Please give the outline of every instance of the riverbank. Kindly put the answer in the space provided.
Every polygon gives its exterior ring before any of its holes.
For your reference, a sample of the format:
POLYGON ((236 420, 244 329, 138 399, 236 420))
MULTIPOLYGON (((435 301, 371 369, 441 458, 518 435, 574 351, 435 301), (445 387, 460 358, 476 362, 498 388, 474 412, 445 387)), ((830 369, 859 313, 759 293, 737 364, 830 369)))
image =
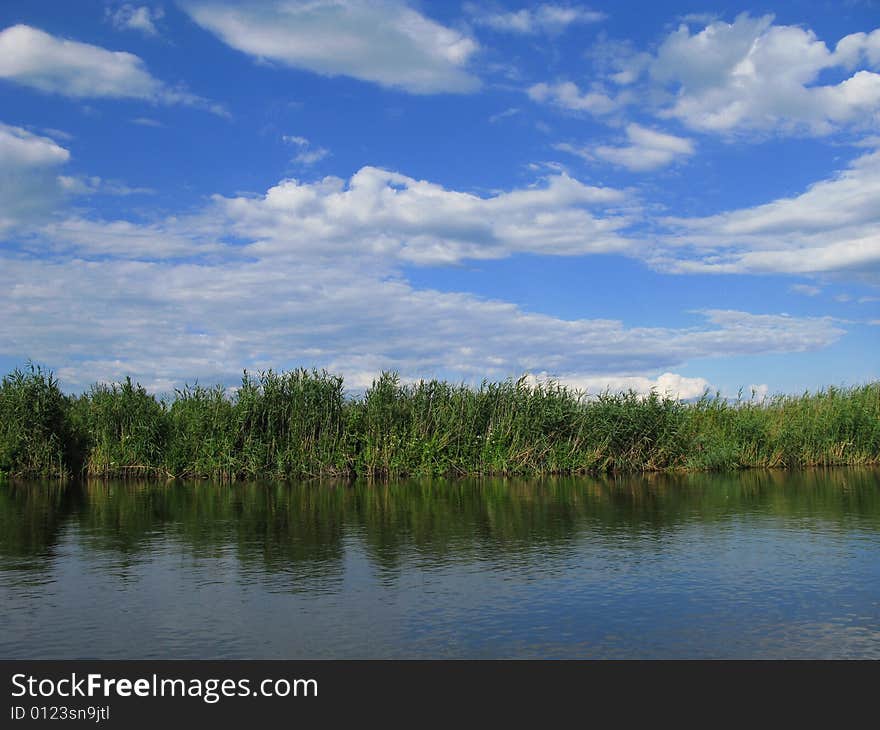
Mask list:
POLYGON ((753 401, 731 402, 716 395, 685 403, 655 394, 645 398, 633 392, 592 396, 552 383, 535 386, 523 380, 487 383, 478 388, 435 381, 403 385, 395 374, 382 374, 361 398, 347 398, 342 378, 321 371, 245 374, 240 387, 231 396, 221 387, 190 386, 161 401, 133 382, 95 386, 80 396, 65 395, 53 374, 36 367, 14 370, 0 383, 0 473, 19 476, 142 476, 231 480, 262 478, 287 479, 326 476, 528 475, 655 471, 719 471, 755 468, 880 464, 880 383, 753 401))

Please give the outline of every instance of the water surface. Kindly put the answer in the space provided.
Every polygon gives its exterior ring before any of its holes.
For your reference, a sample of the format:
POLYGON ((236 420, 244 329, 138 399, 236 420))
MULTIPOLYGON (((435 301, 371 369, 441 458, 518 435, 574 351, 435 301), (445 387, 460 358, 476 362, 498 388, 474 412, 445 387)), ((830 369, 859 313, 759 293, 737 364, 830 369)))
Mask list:
POLYGON ((880 471, 749 472, 722 476, 404 482, 390 485, 252 484, 247 485, 92 483, 81 485, 0 483, 0 658, 667 658, 690 657, 801 658, 880 658, 880 471))

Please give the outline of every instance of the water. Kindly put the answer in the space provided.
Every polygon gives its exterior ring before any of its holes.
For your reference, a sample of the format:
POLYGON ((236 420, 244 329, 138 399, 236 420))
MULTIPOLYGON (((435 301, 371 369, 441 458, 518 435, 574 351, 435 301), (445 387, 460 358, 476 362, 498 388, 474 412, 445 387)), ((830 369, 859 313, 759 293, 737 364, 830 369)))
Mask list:
POLYGON ((0 658, 491 658, 504 657, 629 658, 716 657, 773 658, 880 658, 880 471, 840 470, 662 478, 442 481, 373 485, 245 485, 92 483, 87 485, 0 484, 0 658))

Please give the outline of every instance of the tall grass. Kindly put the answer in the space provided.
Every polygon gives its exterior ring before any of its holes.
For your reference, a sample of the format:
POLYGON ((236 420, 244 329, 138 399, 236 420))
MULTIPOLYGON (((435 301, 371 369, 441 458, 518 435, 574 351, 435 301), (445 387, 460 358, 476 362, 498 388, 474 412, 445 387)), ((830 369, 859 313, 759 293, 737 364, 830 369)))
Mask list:
POLYGON ((169 431, 174 435, 167 447, 166 462, 170 472, 181 476, 210 476, 218 480, 229 479, 234 476, 236 461, 233 456, 236 452, 235 435, 232 426, 234 422, 234 405, 225 397, 225 390, 220 386, 211 388, 195 385, 177 391, 168 413, 169 431))
POLYGON ((141 386, 127 378, 122 384, 96 385, 78 404, 77 409, 84 419, 90 448, 86 469, 91 474, 107 476, 114 475, 143 475, 161 473, 165 465, 169 435, 168 409, 164 403, 158 401, 141 386))
POLYGON ((344 465, 344 399, 342 378, 317 371, 297 370, 285 373, 265 372, 255 378, 245 372, 231 411, 233 443, 231 453, 237 457, 226 471, 231 476, 316 476, 326 473, 337 473, 344 465))
POLYGON ((692 437, 685 466, 694 470, 725 470, 754 467, 796 467, 842 465, 868 465, 880 463, 880 382, 849 388, 830 387, 815 394, 805 393, 800 396, 778 396, 758 403, 739 401, 732 403, 720 398, 704 398, 689 408, 692 437))
POLYGON ((120 384, 96 385, 79 397, 65 396, 51 373, 32 367, 6 375, 0 386, 0 472, 16 475, 163 476, 228 480, 325 476, 399 477, 409 475, 564 474, 651 471, 719 471, 752 468, 880 464, 880 383, 756 401, 733 401, 710 395, 688 404, 656 394, 606 393, 593 398, 555 383, 531 385, 524 380, 482 384, 475 388, 435 380, 404 384, 393 372, 380 375, 362 397, 347 398, 342 378, 322 371, 244 373, 240 386, 231 394, 221 387, 188 386, 162 401, 129 379, 120 384))
POLYGON ((82 428, 72 409, 71 400, 63 394, 54 375, 31 363, 25 369, 16 369, 0 381, 0 473, 30 476, 58 477, 69 473, 77 468, 82 461, 87 447, 82 428))

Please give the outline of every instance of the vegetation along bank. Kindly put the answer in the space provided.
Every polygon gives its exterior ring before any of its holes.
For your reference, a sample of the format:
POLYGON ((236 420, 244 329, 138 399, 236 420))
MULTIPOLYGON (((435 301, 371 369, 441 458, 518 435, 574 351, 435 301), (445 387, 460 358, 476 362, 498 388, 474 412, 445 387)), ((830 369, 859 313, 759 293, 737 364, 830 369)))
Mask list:
POLYGON ((424 475, 529 475, 653 471, 731 470, 754 467, 792 467, 880 464, 880 383, 753 401, 734 401, 708 394, 691 403, 655 394, 611 393, 590 396, 556 383, 533 385, 522 379, 471 387, 438 381, 403 384, 395 373, 383 373, 361 397, 347 397, 342 378, 322 371, 245 373, 233 395, 221 387, 188 386, 161 400, 127 378, 122 384, 98 384, 82 395, 65 395, 52 373, 34 365, 8 373, 0 385, 0 473, 21 477, 134 476, 228 479, 335 477, 394 477, 424 475))

